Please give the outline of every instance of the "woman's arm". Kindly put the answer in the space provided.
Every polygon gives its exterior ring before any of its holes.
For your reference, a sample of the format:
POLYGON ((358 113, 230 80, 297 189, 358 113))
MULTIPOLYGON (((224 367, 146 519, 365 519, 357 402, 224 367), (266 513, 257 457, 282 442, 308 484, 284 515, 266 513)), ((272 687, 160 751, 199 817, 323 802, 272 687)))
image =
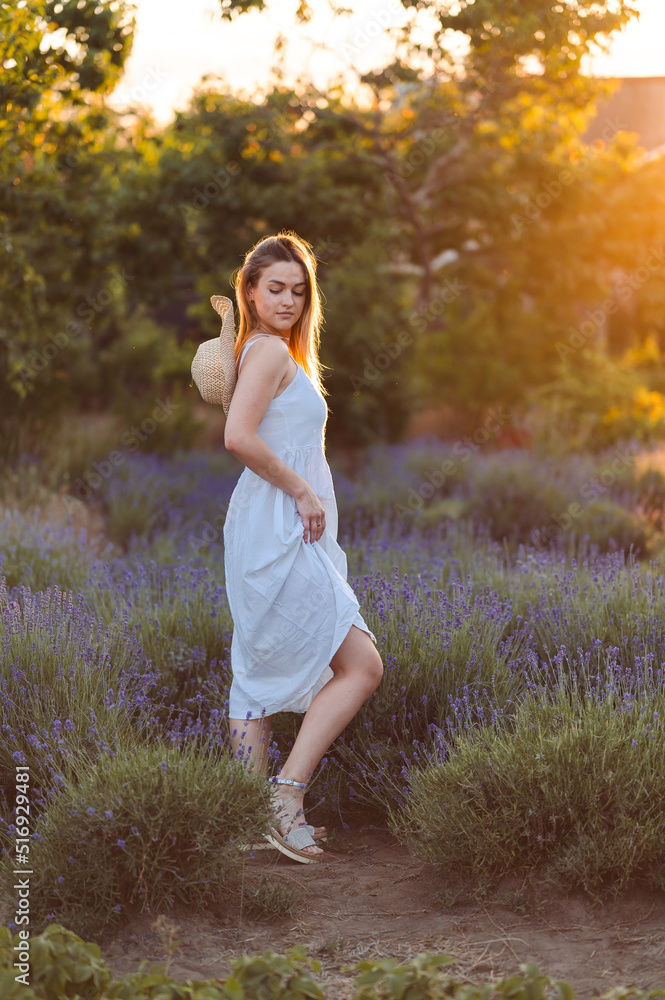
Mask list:
POLYGON ((258 435, 257 430, 277 389, 291 364, 288 346, 276 337, 265 337, 253 344, 242 364, 227 417, 224 435, 224 447, 256 474, 293 497, 304 526, 304 540, 309 535, 312 542, 318 540, 325 529, 325 511, 320 501, 305 479, 284 463, 258 435))

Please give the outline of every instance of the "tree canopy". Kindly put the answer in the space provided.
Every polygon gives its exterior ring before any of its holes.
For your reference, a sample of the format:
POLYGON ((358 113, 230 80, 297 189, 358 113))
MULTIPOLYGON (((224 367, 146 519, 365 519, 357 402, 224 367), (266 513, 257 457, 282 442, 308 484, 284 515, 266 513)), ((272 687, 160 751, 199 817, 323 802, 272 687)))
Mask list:
MULTIPOLYGON (((292 228, 309 241, 317 252, 326 319, 321 359, 328 368, 332 439, 357 443, 399 438, 413 410, 445 400, 473 421, 497 402, 519 409, 532 389, 549 384, 570 363, 563 346, 591 310, 615 296, 618 278, 654 262, 644 281, 635 278, 610 322, 610 347, 633 350, 651 336, 665 348, 665 284, 656 253, 665 215, 662 160, 642 167, 635 138, 608 120, 602 140, 589 147, 580 138, 610 84, 581 75, 581 57, 637 13, 633 3, 478 0, 456 4, 401 1, 407 16, 389 64, 358 76, 366 100, 361 104, 337 82, 320 91, 307 79, 290 86, 276 79, 261 102, 244 99, 203 80, 186 108, 162 129, 141 111, 120 115, 105 100, 120 80, 135 30, 134 6, 120 0, 38 0, 33 3, 0 3, 1 82, 0 268, 0 418, 39 419, 65 408, 130 407, 162 385, 192 400, 188 365, 198 340, 217 331, 208 296, 230 292, 230 278, 249 246, 268 233, 292 228), (187 309, 187 327, 162 325, 153 318, 178 301, 187 309), (422 12, 435 17, 436 27, 425 44, 414 26, 422 12), (463 56, 452 44, 461 34, 468 43, 463 56)), ((264 4, 222 0, 219 16, 230 20, 264 4)), ((295 16, 306 23, 312 10, 303 2, 295 16)))

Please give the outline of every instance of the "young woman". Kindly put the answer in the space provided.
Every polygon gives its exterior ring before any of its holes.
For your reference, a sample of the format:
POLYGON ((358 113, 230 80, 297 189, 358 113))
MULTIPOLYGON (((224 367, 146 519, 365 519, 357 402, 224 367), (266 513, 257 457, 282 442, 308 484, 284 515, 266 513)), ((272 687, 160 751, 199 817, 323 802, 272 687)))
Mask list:
POLYGON ((262 774, 267 775, 272 713, 283 711, 305 713, 298 735, 275 783, 276 819, 268 841, 290 857, 303 862, 318 861, 323 852, 316 842, 326 831, 307 825, 302 808, 306 785, 325 752, 380 683, 384 669, 375 638, 360 614, 358 601, 348 583, 346 556, 337 543, 337 506, 330 470, 324 453, 327 412, 318 354, 322 313, 316 277, 316 261, 309 244, 290 231, 261 240, 248 254, 235 279, 235 293, 240 319, 235 354, 238 375, 225 427, 225 447, 246 466, 233 492, 224 527, 226 588, 234 625, 231 653, 232 680, 228 718, 234 749, 262 774))

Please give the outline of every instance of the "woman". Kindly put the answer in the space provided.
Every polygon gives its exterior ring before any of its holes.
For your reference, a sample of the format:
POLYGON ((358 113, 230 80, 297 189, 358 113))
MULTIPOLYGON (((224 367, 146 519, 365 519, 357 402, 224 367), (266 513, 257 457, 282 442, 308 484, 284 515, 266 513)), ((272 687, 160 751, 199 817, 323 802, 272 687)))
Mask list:
POLYGON ((337 543, 337 505, 323 443, 327 413, 318 352, 322 316, 315 261, 310 245, 290 231, 260 241, 247 255, 234 283, 240 320, 235 352, 237 379, 225 427, 224 446, 246 466, 233 492, 224 526, 226 589, 234 624, 231 654, 233 679, 228 710, 233 747, 260 773, 267 775, 272 713, 283 711, 305 713, 298 736, 275 784, 276 819, 268 841, 290 857, 306 863, 318 861, 323 852, 314 839, 326 832, 307 825, 303 812, 304 790, 320 759, 378 685, 384 672, 375 637, 360 615, 358 602, 347 581, 346 556, 337 543))

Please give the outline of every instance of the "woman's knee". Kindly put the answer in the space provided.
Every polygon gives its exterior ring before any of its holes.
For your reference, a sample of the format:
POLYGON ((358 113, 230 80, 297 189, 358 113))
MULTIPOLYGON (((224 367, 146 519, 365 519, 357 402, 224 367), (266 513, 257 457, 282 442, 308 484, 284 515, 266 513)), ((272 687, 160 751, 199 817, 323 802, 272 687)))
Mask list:
POLYGON ((372 648, 358 665, 358 672, 361 676, 365 684, 368 697, 377 689, 382 679, 384 670, 382 661, 377 649, 372 648))
POLYGON ((384 668, 382 660, 378 650, 374 647, 373 654, 370 660, 367 671, 368 681, 372 686, 372 691, 376 690, 382 680, 384 672, 384 668))
POLYGON ((378 650, 371 639, 365 631, 353 626, 350 631, 348 636, 331 661, 330 665, 335 675, 360 678, 367 690, 367 698, 378 687, 383 675, 383 663, 378 650))

